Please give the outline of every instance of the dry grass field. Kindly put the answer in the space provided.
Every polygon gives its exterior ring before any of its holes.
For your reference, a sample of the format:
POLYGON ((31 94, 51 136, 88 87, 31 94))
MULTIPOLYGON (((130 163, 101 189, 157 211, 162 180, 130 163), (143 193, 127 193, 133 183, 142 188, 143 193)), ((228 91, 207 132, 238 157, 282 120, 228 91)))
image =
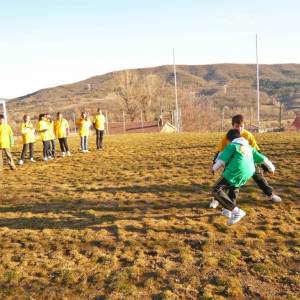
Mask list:
MULTIPOLYGON (((226 226, 226 218, 220 215, 219 210, 208 209, 211 186, 218 177, 212 177, 209 172, 215 144, 221 137, 217 134, 180 134, 176 135, 144 134, 112 136, 106 138, 105 150, 101 152, 94 150, 92 141, 91 153, 83 154, 78 152, 77 139, 72 140, 73 156, 46 162, 39 161, 35 164, 26 163, 16 171, 5 170, 1 176, 0 231, 0 299, 203 299, 299 299, 300 289, 299 199, 300 195, 300 134, 259 134, 258 140, 263 150, 277 167, 277 174, 269 179, 284 202, 280 204, 273 204, 261 193, 251 180, 241 191, 238 203, 248 214, 241 222, 230 227, 226 226)), ((37 159, 41 154, 40 143, 37 143, 37 159)), ((19 155, 20 145, 15 149, 15 159, 19 155)))

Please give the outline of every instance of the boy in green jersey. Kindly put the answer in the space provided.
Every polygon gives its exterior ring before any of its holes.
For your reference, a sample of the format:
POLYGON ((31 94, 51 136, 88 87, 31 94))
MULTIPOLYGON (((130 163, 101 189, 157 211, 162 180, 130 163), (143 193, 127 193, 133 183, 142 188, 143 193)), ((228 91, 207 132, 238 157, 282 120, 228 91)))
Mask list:
POLYGON ((236 206, 236 198, 239 188, 244 185, 252 177, 255 172, 255 164, 263 164, 268 168, 269 172, 274 173, 275 169, 274 165, 262 154, 253 148, 245 138, 241 137, 240 131, 236 129, 230 129, 227 134, 227 138, 231 143, 227 145, 216 161, 212 168, 213 173, 217 171, 220 167, 225 167, 222 175, 214 186, 212 192, 214 197, 223 207, 222 214, 230 218, 227 224, 231 225, 237 222, 247 214, 245 212, 236 206))

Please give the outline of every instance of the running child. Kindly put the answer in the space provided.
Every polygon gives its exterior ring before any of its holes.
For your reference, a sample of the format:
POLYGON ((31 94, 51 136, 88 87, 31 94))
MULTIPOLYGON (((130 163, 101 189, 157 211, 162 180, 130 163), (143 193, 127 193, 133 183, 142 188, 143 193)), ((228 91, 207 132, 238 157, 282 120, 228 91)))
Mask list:
POLYGON ((271 173, 274 173, 275 169, 274 165, 262 154, 252 147, 246 139, 242 137, 238 129, 230 129, 227 134, 227 138, 231 143, 227 145, 222 153, 220 154, 212 168, 213 175, 219 168, 224 167, 224 170, 221 177, 217 181, 212 190, 212 194, 217 201, 223 206, 222 215, 229 216, 228 225, 231 225, 241 220, 246 214, 243 210, 237 207, 236 201, 238 190, 241 186, 245 185, 248 180, 255 174, 255 164, 264 164, 271 173))
MULTIPOLYGON (((265 177, 262 168, 266 171, 264 166, 260 167, 256 165, 256 170, 252 177, 258 186, 268 198, 272 201, 276 203, 281 202, 281 198, 273 192, 273 188, 269 185, 265 177)), ((260 152, 260 149, 252 133, 251 133, 245 129, 245 123, 243 115, 239 114, 232 117, 232 128, 240 131, 242 137, 246 139, 253 148, 260 152)), ((226 135, 225 135, 220 143, 217 148, 217 152, 214 158, 213 163, 214 163, 220 153, 224 150, 226 146, 229 142, 226 135)), ((214 198, 210 204, 210 208, 216 208, 219 203, 214 198)))

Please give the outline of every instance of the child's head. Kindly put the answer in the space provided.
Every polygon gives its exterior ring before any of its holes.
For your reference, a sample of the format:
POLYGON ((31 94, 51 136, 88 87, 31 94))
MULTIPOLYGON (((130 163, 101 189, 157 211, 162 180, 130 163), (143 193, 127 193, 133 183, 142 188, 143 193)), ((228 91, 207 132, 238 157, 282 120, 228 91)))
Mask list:
POLYGON ((239 129, 232 129, 228 131, 227 134, 227 139, 231 142, 235 139, 241 137, 241 133, 240 133, 239 129))
POLYGON ((98 107, 97 112, 98 114, 102 114, 102 110, 99 108, 98 107))
POLYGON ((81 114, 81 118, 84 119, 88 118, 87 117, 87 113, 86 112, 82 112, 81 114))
POLYGON ((60 120, 64 117, 63 116, 61 112, 57 112, 57 119, 60 120))
POLYGON ((4 124, 5 122, 5 118, 3 114, 0 114, 0 124, 4 124))
POLYGON ((44 120, 45 120, 45 114, 40 114, 39 117, 39 121, 44 120))
POLYGON ((30 120, 30 116, 26 114, 23 116, 23 121, 25 122, 29 122, 30 120))
POLYGON ((236 129, 240 131, 241 133, 244 129, 245 125, 244 116, 240 114, 238 115, 236 115, 232 117, 232 125, 233 129, 236 129))

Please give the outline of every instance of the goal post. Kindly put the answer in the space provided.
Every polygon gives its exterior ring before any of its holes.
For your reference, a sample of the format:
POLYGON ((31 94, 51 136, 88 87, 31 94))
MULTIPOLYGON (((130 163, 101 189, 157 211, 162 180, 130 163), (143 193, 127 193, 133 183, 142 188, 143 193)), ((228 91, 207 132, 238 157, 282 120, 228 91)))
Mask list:
POLYGON ((0 102, 0 112, 3 113, 5 120, 6 123, 7 121, 7 117, 6 102, 2 100, 0 102))

